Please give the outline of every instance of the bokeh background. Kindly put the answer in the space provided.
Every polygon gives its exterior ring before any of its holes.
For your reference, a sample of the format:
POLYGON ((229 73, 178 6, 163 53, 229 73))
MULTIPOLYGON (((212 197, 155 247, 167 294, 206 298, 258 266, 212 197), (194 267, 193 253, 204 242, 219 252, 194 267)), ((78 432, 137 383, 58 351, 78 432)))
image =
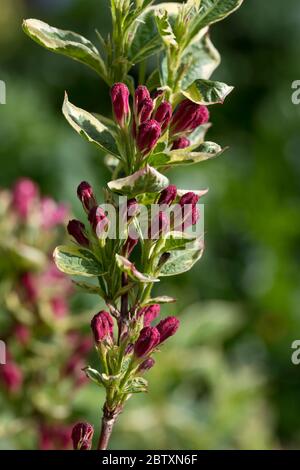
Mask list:
MULTIPOLYGON (((300 337, 300 269, 300 200, 299 187, 300 107, 291 103, 291 83, 300 77, 299 47, 300 41, 300 4, 298 0, 246 0, 240 10, 211 29, 212 40, 222 55, 222 64, 212 76, 235 86, 235 90, 223 106, 215 106, 212 111, 213 126, 208 139, 231 147, 221 158, 182 170, 173 170, 169 177, 179 186, 191 189, 210 188, 205 200, 206 251, 202 260, 187 274, 164 280, 158 290, 178 298, 177 305, 164 308, 164 313, 180 314, 182 325, 181 332, 166 345, 153 370, 149 373, 150 393, 134 397, 121 417, 112 439, 112 448, 189 449, 237 448, 241 449, 300 448, 300 367, 291 363, 291 343, 300 337)), ((0 186, 9 188, 19 176, 28 176, 38 183, 44 193, 59 201, 69 201, 75 216, 81 209, 74 190, 82 179, 90 181, 100 194, 109 174, 97 149, 85 142, 68 126, 61 113, 64 90, 68 90, 71 101, 80 107, 105 114, 110 112, 108 89, 90 70, 66 58, 46 52, 22 33, 21 24, 23 18, 38 18, 60 28, 74 30, 95 41, 94 27, 107 34, 110 25, 108 3, 104 0, 0 0, 0 78, 7 84, 7 105, 0 105, 0 186)), ((83 418, 98 425, 103 395, 95 385, 81 388, 75 398, 72 419, 83 418)), ((0 448, 36 448, 35 438, 24 440, 21 435, 4 436, 0 437, 0 448)), ((76 296, 73 301, 94 313, 100 306, 92 296, 76 296)), ((7 403, 1 402, 0 421, 7 403)), ((5 308, 0 307, 0 316, 7 315, 5 308)))

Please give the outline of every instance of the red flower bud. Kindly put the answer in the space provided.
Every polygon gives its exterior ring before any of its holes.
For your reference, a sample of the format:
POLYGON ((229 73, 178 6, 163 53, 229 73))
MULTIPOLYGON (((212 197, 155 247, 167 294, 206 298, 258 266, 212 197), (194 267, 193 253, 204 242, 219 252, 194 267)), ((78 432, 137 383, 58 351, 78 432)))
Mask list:
POLYGON ((148 238, 151 239, 157 239, 161 237, 161 235, 165 234, 169 227, 169 218, 167 214, 163 212, 159 212, 159 214, 152 219, 148 232, 148 238))
POLYGON ((124 126, 126 119, 128 116, 130 111, 129 104, 129 91, 127 86, 123 83, 115 83, 111 89, 111 97, 114 114, 116 120, 120 126, 124 126))
POLYGON ((128 237, 124 245, 123 250, 124 254, 128 255, 126 256, 129 257, 135 247, 138 243, 138 238, 133 238, 129 236, 128 237))
POLYGON ((149 326, 151 325, 152 321, 153 321, 159 316, 160 312, 160 305, 158 304, 154 304, 143 308, 138 312, 137 316, 139 317, 143 316, 144 322, 144 327, 149 326))
POLYGON ((80 245, 85 246, 89 246, 89 241, 88 239, 84 233, 85 229, 85 227, 83 223, 77 220, 74 219, 68 222, 67 229, 68 232, 80 245))
POLYGON ((150 358, 145 359, 139 366, 137 370, 137 372, 141 374, 147 371, 152 368, 155 364, 155 360, 153 358, 149 357, 150 358))
POLYGON ((160 340, 160 335, 157 329, 153 327, 148 326, 143 328, 140 333, 139 337, 134 346, 134 352, 136 357, 141 358, 147 355, 159 344, 160 340))
POLYGON ((137 138, 137 145, 140 151, 145 155, 149 153, 155 146, 161 134, 161 128, 159 123, 153 119, 148 121, 147 121, 139 126, 137 138))
POLYGON ((8 391, 12 393, 16 393, 21 389, 23 381, 23 375, 22 371, 16 363, 12 362, 8 362, 7 364, 1 365, 0 370, 0 376, 4 384, 8 390, 8 391))
POLYGON ((181 137, 174 141, 171 149, 173 150, 182 149, 189 147, 191 145, 190 140, 185 137, 181 137))
POLYGON ((95 206, 97 205, 97 203, 93 193, 93 190, 90 184, 84 181, 82 182, 81 182, 77 189, 77 193, 78 197, 82 203, 83 206, 87 213, 95 206))
POLYGON ((160 321, 156 327, 160 334, 160 343, 164 342, 169 337, 174 335, 179 327, 180 322, 179 321, 176 317, 172 317, 170 316, 160 321))
POLYGON ((153 102, 151 98, 145 98, 140 104, 140 110, 138 115, 139 119, 138 120, 139 124, 141 124, 148 120, 151 116, 153 109, 153 102))
POLYGON ((151 99, 149 91, 146 86, 140 85, 136 88, 135 92, 134 103, 135 114, 137 115, 139 114, 141 110, 141 106, 145 99, 151 99))
POLYGON ((166 101, 163 101, 159 106, 156 111, 154 115, 154 118, 161 126, 162 131, 164 131, 167 127, 171 119, 172 115, 172 107, 170 103, 166 101))
POLYGON ((91 326, 94 336, 95 342, 98 343, 102 341, 107 338, 113 338, 113 328, 114 324, 113 320, 111 316, 108 312, 104 311, 100 311, 99 313, 95 315, 91 321, 91 326))
POLYGON ((94 206, 90 211, 88 217, 88 219, 94 231, 99 238, 101 237, 103 233, 107 228, 109 224, 109 222, 103 209, 99 206, 98 207, 94 206))
POLYGON ((195 225, 199 217, 199 212, 196 206, 197 203, 199 199, 199 196, 192 192, 188 192, 182 196, 179 202, 182 208, 182 212, 184 221, 184 225, 186 229, 189 225, 195 225))
POLYGON ((172 134, 174 134, 191 131, 195 129, 199 126, 208 122, 209 118, 209 112, 207 106, 199 105, 185 98, 178 106, 174 114, 171 122, 171 126, 172 134))
POLYGON ((93 426, 88 423, 78 423, 73 427, 71 437, 73 442, 73 446, 74 450, 90 450, 92 445, 92 440, 94 432, 93 426))
POLYGON ((163 190, 160 194, 159 201, 158 199, 158 204, 162 205, 163 204, 170 205, 176 199, 177 193, 177 189, 175 185, 169 185, 168 187, 163 190))
POLYGON ((13 189, 12 200, 13 207, 18 214, 22 219, 26 219, 28 216, 31 208, 34 202, 38 196, 38 187, 34 182, 29 179, 25 178, 20 178, 16 183, 13 189))

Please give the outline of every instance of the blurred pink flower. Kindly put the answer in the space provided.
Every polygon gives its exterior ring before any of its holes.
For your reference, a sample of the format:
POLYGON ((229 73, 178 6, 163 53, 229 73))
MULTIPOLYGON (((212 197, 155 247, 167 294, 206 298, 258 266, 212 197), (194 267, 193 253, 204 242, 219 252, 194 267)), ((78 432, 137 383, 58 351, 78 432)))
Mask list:
POLYGON ((39 193, 37 185, 31 180, 27 178, 20 178, 15 184, 13 189, 12 198, 12 203, 13 207, 19 216, 23 219, 27 218, 32 207, 35 201, 37 200, 39 193))

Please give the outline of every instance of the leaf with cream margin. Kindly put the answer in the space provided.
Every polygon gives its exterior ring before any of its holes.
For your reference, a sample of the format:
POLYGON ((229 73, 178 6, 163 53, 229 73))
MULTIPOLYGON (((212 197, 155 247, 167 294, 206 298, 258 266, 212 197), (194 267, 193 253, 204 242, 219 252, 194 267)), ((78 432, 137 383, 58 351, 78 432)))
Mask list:
POLYGON ((36 42, 51 51, 67 56, 88 66, 94 70, 105 80, 107 75, 106 68, 97 48, 86 38, 78 34, 71 31, 62 30, 51 26, 44 22, 36 19, 27 19, 23 21, 23 29, 26 34, 36 42))
POLYGON ((73 246, 66 246, 62 245, 55 248, 54 253, 53 252, 54 261, 58 269, 63 272, 70 275, 74 275, 90 277, 99 276, 104 275, 103 270, 101 265, 93 253, 89 249, 73 246))
POLYGON ((65 97, 62 110, 65 117, 71 126, 83 137, 90 142, 100 147, 100 149, 120 158, 117 145, 113 136, 109 128, 92 114, 76 106, 69 102, 67 93, 65 97))
POLYGON ((190 151, 187 149, 182 149, 165 152, 166 153, 155 154, 150 157, 149 162, 152 165, 156 167, 172 166, 187 165, 199 163, 208 159, 217 157, 223 153, 225 149, 222 149, 218 144, 211 142, 205 142, 195 151, 190 151))
POLYGON ((121 194, 133 196, 149 192, 150 193, 154 193, 162 191, 166 187, 168 186, 169 182, 168 178, 167 178, 149 165, 148 165, 129 176, 109 182, 108 186, 111 191, 121 194))
POLYGON ((183 95, 190 100, 198 104, 205 105, 222 104, 228 95, 234 88, 222 82, 201 79, 197 79, 185 90, 181 91, 183 95))

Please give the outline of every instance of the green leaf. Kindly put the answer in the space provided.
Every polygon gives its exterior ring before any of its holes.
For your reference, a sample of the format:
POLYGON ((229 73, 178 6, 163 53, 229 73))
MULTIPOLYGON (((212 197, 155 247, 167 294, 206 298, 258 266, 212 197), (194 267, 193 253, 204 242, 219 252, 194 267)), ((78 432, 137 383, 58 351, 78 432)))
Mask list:
POLYGON ((158 282, 160 280, 146 274, 144 274, 138 271, 134 264, 127 259, 122 256, 117 254, 116 256, 116 260, 117 264, 121 271, 127 273, 129 277, 135 281, 147 283, 158 282))
POLYGON ((151 193, 159 192, 168 186, 169 182, 167 178, 163 175, 147 164, 145 167, 131 175, 127 177, 111 181, 108 184, 109 189, 117 193, 126 195, 130 195, 131 197, 148 192, 151 193))
POLYGON ((155 19, 159 34, 166 48, 170 48, 172 47, 176 49, 178 49, 178 45, 173 31, 168 19, 168 12, 165 10, 159 10, 155 15, 155 19))
POLYGON ((209 79, 214 71, 220 63, 220 55, 216 48, 213 45, 207 32, 205 35, 197 39, 187 47, 182 58, 182 64, 186 65, 187 69, 181 82, 181 88, 185 90, 197 79, 209 79))
POLYGON ((124 394, 125 393, 136 393, 147 392, 148 387, 148 383, 147 380, 142 377, 136 377, 131 380, 129 380, 123 389, 124 394))
POLYGON ((189 35, 190 38, 194 37, 201 29, 208 25, 222 20, 233 12, 240 7, 244 0, 202 0, 200 4, 200 13, 196 16, 191 25, 191 31, 189 35))
POLYGON ((206 105, 210 105, 219 103, 223 103, 228 94, 235 88, 222 82, 206 80, 202 79, 196 79, 186 90, 182 91, 183 95, 192 101, 198 104, 206 105))
POLYGON ((91 294, 102 295, 103 293, 100 287, 94 284, 90 284, 85 282, 82 282, 72 281, 78 288, 87 293, 91 294))
POLYGON ((166 10, 169 14, 169 18, 177 16, 181 4, 174 2, 169 3, 163 3, 147 8, 143 14, 134 23, 133 27, 130 32, 133 38, 129 52, 129 60, 133 63, 137 63, 146 59, 160 50, 163 46, 161 38, 156 24, 155 13, 161 9, 166 10))
POLYGON ((171 276, 180 274, 190 270, 193 266, 201 257, 203 253, 204 247, 202 240, 198 239, 193 242, 191 247, 187 249, 183 250, 176 250, 171 252, 168 260, 163 266, 160 272, 160 276, 171 276))
POLYGON ((212 142, 205 142, 200 145, 197 152, 192 152, 187 149, 182 149, 170 151, 151 156, 149 163, 156 167, 169 166, 174 166, 194 164, 219 156, 224 150, 219 145, 212 142))
POLYGON ((181 250, 186 249, 187 244, 191 243, 195 241, 196 237, 193 237, 183 232, 178 231, 174 231, 166 234, 163 247, 161 251, 165 252, 169 252, 175 250, 181 250))
POLYGON ((114 138, 108 127, 99 120, 92 114, 82 109, 75 106, 69 102, 67 94, 65 94, 65 97, 62 110, 65 117, 71 126, 82 136, 90 142, 95 144, 103 150, 117 157, 119 157, 118 149, 114 138))
POLYGON ((101 265, 92 252, 87 249, 78 247, 69 246, 65 246, 61 245, 63 246, 59 246, 55 249, 53 254, 54 260, 58 269, 63 272, 70 275, 76 275, 90 277, 103 275, 103 271, 101 265))
POLYGON ((82 36, 71 31, 67 31, 55 28, 37 19, 28 19, 23 21, 23 29, 26 34, 39 44, 52 51, 69 57, 85 64, 97 72, 101 77, 105 79, 107 74, 105 65, 96 47, 88 40, 82 36))
POLYGON ((176 299, 168 296, 160 296, 158 297, 152 298, 143 303, 142 306, 143 307, 155 304, 162 304, 175 303, 176 301, 176 299))
POLYGON ((87 377, 97 384, 97 385, 102 386, 103 384, 102 376, 101 376, 100 372, 95 369, 94 369, 89 366, 83 369, 87 377))

